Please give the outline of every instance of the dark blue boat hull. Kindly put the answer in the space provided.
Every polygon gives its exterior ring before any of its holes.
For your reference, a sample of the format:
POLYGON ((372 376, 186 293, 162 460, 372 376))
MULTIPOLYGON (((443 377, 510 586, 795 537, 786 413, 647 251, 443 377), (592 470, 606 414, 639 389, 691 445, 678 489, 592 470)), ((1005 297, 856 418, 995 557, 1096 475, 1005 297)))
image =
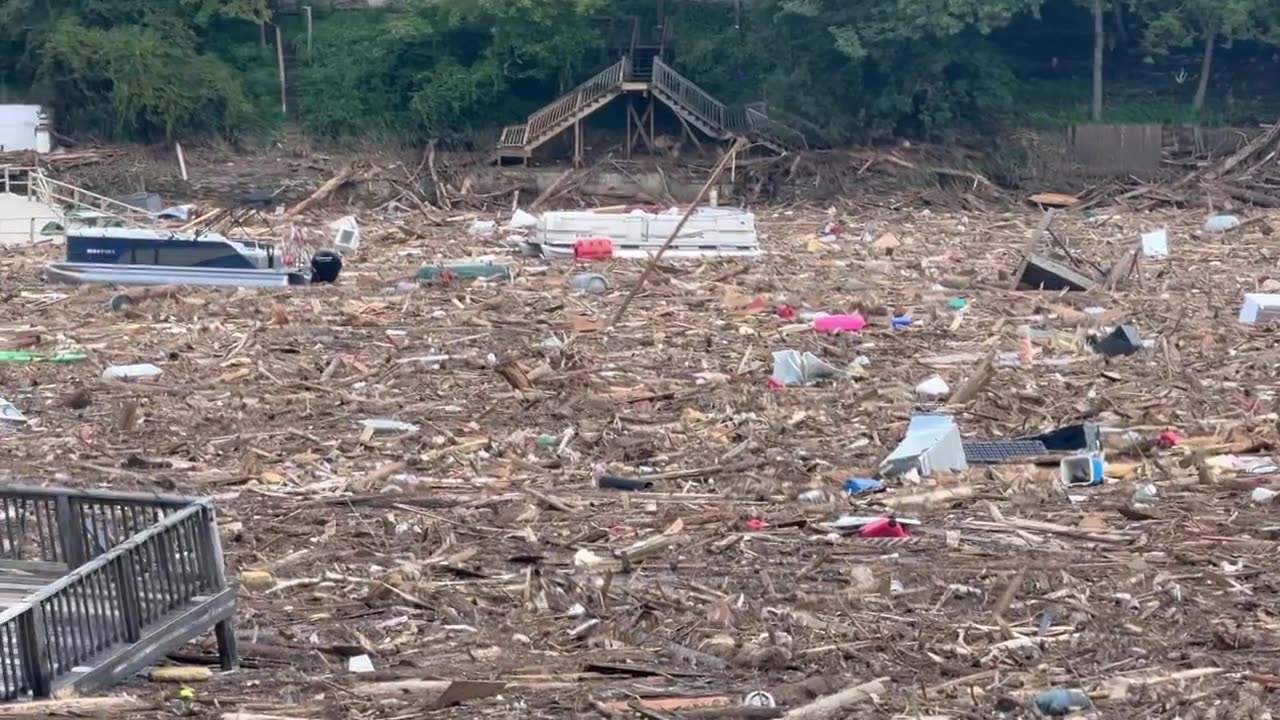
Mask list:
POLYGON ((234 244, 170 238, 161 239, 137 238, 82 237, 72 232, 66 236, 66 262, 73 263, 140 265, 236 269, 258 269, 251 260, 240 253, 234 244))

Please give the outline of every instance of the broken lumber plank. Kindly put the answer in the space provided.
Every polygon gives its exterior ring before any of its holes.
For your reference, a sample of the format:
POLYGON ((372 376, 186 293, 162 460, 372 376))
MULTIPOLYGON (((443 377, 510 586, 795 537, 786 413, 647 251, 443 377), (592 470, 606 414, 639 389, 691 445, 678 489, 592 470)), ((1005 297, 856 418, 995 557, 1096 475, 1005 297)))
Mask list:
POLYGON ((47 717, 57 715, 75 715, 104 717, 108 714, 141 711, 155 708, 155 704, 130 696, 73 698, 0 704, 0 717, 47 717))
POLYGON ((783 720, 827 720, 848 716, 847 710, 886 692, 885 682, 889 680, 887 676, 852 686, 834 694, 822 696, 811 702, 793 709, 782 716, 783 720))
POLYGON ((347 165, 327 181, 311 195, 287 211, 286 215, 293 216, 302 214, 328 200, 338 189, 352 180, 356 173, 356 165, 347 165))

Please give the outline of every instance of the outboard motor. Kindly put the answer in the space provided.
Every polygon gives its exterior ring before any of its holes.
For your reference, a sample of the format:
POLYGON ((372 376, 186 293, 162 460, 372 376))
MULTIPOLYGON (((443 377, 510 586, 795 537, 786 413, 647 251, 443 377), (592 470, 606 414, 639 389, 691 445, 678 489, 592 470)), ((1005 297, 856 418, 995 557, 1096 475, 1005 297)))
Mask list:
POLYGON ((311 268, 311 283, 335 283, 342 269, 342 259, 340 254, 332 250, 317 250, 312 256, 310 264, 311 268))

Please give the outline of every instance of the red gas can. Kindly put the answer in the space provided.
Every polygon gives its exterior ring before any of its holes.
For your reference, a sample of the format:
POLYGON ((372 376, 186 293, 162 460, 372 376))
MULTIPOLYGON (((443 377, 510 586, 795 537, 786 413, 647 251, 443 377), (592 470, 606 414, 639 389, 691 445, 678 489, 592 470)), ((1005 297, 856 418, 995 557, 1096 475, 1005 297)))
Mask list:
POLYGON ((574 246, 574 255, 576 260, 610 260, 613 256, 612 241, 608 238, 600 237, 578 239, 574 246))

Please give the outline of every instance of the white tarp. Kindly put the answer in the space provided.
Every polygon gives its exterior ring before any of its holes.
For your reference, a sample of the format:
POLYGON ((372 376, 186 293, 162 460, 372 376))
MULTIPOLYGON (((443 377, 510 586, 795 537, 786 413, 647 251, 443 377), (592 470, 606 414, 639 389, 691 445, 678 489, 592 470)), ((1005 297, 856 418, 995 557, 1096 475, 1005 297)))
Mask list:
POLYGON ((50 151, 49 135, 41 107, 37 105, 0 105, 0 151, 36 151, 44 154, 50 151))

